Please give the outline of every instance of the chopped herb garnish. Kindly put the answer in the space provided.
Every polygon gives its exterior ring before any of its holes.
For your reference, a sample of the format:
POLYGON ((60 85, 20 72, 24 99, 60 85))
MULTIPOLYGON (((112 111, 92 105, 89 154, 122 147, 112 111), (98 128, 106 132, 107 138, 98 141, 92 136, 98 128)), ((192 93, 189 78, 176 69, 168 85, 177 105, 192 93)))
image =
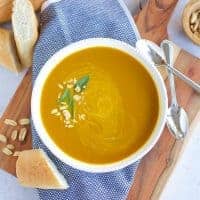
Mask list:
POLYGON ((71 118, 74 119, 74 101, 73 96, 69 107, 69 109, 68 107, 70 114, 71 112, 71 118))
MULTIPOLYGON (((66 85, 66 82, 64 85, 58 84, 59 88, 63 91, 59 93, 57 101, 58 105, 58 110, 57 108, 52 110, 51 113, 52 114, 53 114, 60 117, 62 121, 62 117, 64 117, 65 128, 66 127, 70 128, 74 127, 74 124, 77 123, 75 113, 75 106, 80 105, 75 103, 77 102, 81 103, 82 96, 85 94, 81 93, 87 86, 88 82, 90 78, 89 75, 85 75, 76 81, 76 78, 72 79, 72 81, 68 81, 69 84, 66 85), (81 94, 76 94, 79 93, 81 94), (70 88, 69 86, 70 84, 70 88)), ((85 119, 84 114, 80 115, 82 116, 81 120, 83 120, 85 119)))
POLYGON ((76 92, 76 88, 80 88, 80 92, 84 90, 87 85, 87 84, 89 80, 89 75, 86 75, 84 76, 78 80, 77 81, 75 85, 74 86, 76 92))
POLYGON ((65 88, 59 99, 59 103, 64 102, 67 104, 69 111, 73 119, 74 115, 74 100, 70 90, 66 88, 65 88))
POLYGON ((59 99, 60 104, 62 102, 66 102, 66 104, 69 100, 70 96, 70 90, 69 89, 65 89, 61 95, 59 99))

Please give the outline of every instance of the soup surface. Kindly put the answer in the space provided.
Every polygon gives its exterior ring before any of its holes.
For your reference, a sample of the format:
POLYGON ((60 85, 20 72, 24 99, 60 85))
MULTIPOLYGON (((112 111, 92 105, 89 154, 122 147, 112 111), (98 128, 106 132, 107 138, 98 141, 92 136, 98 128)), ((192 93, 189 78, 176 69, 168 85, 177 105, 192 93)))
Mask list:
POLYGON ((93 47, 77 52, 67 57, 55 67, 48 77, 43 87, 41 99, 41 114, 43 123, 48 133, 53 140, 62 151, 74 158, 85 162, 94 163, 111 163, 122 159, 137 151, 149 138, 157 122, 159 106, 158 95, 156 87, 152 79, 144 67, 136 60, 127 54, 115 49, 104 47, 93 47))

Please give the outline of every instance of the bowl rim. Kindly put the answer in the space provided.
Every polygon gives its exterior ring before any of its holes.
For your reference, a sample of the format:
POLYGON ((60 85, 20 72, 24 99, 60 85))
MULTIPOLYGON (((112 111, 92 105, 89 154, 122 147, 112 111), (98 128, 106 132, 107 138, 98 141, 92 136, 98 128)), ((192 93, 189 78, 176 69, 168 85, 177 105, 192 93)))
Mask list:
POLYGON ((91 38, 83 40, 71 44, 61 49, 48 59, 48 60, 44 65, 38 75, 35 81, 33 88, 31 100, 31 112, 33 123, 38 134, 40 138, 47 148, 59 159, 66 164, 74 168, 85 171, 95 173, 100 173, 109 172, 121 169, 137 161, 142 158, 145 154, 149 152, 158 140, 161 134, 164 127, 166 121, 167 109, 168 101, 167 94, 164 82, 158 70, 144 59, 137 49, 126 43, 118 40, 107 38, 91 38), (105 47, 109 47, 120 50, 128 54, 140 62, 143 66, 148 72, 151 76, 157 88, 159 99, 159 114, 158 119, 154 128, 151 135, 144 145, 138 149, 138 150, 122 160, 110 163, 100 164, 87 163, 76 159, 66 153, 58 146, 56 144, 48 134, 42 122, 40 110, 40 102, 43 86, 48 76, 55 67, 65 58, 78 51, 91 47, 99 47, 97 46, 105 47))

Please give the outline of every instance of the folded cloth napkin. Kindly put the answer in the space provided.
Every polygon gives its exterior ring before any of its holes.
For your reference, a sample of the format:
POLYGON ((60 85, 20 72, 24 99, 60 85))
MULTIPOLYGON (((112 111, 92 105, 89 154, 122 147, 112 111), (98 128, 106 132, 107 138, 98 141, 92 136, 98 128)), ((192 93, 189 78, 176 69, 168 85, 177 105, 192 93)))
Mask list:
MULTIPOLYGON (((88 38, 102 37, 118 39, 133 45, 139 37, 136 27, 131 16, 123 2, 119 0, 64 0, 58 1, 47 1, 43 7, 41 14, 41 33, 37 44, 35 50, 33 62, 33 83, 36 78, 40 70, 45 63, 55 52, 73 42, 88 38)), ((59 170, 66 178, 70 186, 67 190, 60 191, 58 190, 39 190, 39 195, 42 200, 118 200, 125 199, 132 184, 134 174, 137 167, 137 163, 131 165, 123 169, 114 172, 98 174, 84 172, 73 168, 63 163, 53 155, 41 141, 34 127, 32 125, 33 141, 33 147, 44 149, 57 166, 59 170)))

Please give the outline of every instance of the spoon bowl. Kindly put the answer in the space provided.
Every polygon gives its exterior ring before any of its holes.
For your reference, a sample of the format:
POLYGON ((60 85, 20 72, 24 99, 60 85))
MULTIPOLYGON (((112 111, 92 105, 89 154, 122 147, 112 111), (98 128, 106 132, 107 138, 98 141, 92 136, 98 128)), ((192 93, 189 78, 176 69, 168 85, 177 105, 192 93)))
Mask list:
POLYGON ((184 109, 180 107, 176 108, 175 107, 171 107, 168 109, 167 116, 167 126, 171 133, 177 133, 172 135, 174 135, 176 139, 183 139, 186 135, 189 127, 189 123, 187 114, 184 109))

